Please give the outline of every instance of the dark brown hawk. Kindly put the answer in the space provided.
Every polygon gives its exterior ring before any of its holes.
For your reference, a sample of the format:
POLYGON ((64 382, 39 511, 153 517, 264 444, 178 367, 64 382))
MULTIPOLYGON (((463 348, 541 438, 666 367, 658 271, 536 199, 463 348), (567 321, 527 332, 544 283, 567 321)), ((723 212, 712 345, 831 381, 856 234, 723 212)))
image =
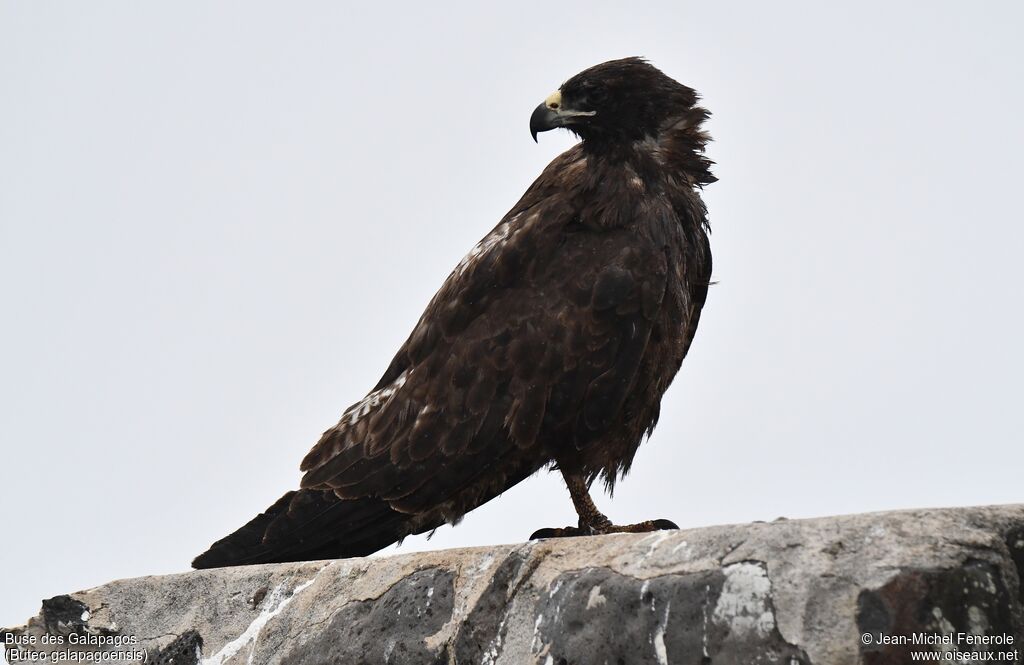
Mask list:
POLYGON ((698 95, 641 59, 629 58, 597 65, 569 79, 534 111, 529 123, 532 134, 565 127, 583 139, 552 162, 496 227, 477 244, 448 277, 374 389, 345 413, 303 459, 301 489, 287 493, 269 509, 195 559, 196 568, 367 555, 403 538, 451 523, 548 465, 562 472, 579 515, 579 526, 541 530, 539 537, 674 528, 666 519, 616 527, 595 508, 587 490, 598 477, 610 488, 629 470, 640 441, 657 423, 662 396, 679 369, 694 336, 707 292, 712 267, 706 209, 697 191, 714 180, 703 152, 709 137, 700 127, 710 114, 698 105, 698 95))

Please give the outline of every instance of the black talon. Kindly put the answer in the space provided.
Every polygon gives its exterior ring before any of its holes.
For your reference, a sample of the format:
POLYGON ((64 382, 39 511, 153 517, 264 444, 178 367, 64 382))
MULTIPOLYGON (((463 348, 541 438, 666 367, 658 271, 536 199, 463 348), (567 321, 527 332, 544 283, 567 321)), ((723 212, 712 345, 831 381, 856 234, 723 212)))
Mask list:
POLYGON ((574 537, 584 535, 588 535, 578 528, 569 526, 562 528, 543 528, 536 531, 531 535, 530 540, 546 539, 551 538, 574 537))

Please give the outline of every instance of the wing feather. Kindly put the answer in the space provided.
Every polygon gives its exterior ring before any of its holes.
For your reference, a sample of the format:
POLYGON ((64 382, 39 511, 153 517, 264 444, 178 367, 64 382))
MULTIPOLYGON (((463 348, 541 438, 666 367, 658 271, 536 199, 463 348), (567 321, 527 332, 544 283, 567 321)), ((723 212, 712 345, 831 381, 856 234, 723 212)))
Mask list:
POLYGON ((345 499, 373 498, 386 500, 396 512, 414 512, 449 509, 460 501, 467 510, 550 461, 558 445, 574 444, 578 449, 597 439, 615 418, 634 383, 665 290, 666 268, 663 250, 629 231, 581 231, 573 211, 561 205, 514 210, 449 277, 373 392, 346 412, 336 427, 328 431, 303 462, 302 488, 328 490, 345 499))

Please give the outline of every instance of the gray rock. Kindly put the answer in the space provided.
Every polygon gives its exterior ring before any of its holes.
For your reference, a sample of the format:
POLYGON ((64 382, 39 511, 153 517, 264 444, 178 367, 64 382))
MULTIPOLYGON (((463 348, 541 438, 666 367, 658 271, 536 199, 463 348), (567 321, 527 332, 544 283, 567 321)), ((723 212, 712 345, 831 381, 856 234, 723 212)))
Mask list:
POLYGON ((339 664, 418 663, 584 665, 777 663, 826 665, 908 663, 914 651, 972 662, 993 653, 996 660, 1019 662, 1024 634, 1021 569, 1024 564, 1024 505, 907 511, 538 542, 374 558, 228 568, 116 581, 96 588, 44 601, 40 614, 20 628, 3 630, 9 663, 47 656, 46 662, 152 662, 179 665, 236 663, 339 664))

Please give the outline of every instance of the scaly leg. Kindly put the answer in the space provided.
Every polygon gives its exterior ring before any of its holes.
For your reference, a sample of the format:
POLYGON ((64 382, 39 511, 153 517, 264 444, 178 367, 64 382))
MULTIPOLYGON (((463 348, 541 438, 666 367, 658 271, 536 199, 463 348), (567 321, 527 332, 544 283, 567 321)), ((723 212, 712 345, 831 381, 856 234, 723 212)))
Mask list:
POLYGON ((587 483, 582 475, 567 472, 563 469, 562 474, 568 488, 579 519, 578 527, 550 528, 541 529, 532 534, 530 540, 535 539, 616 533, 636 533, 667 529, 679 529, 676 524, 667 519, 650 520, 630 525, 616 526, 602 513, 598 510, 589 494, 587 483))

